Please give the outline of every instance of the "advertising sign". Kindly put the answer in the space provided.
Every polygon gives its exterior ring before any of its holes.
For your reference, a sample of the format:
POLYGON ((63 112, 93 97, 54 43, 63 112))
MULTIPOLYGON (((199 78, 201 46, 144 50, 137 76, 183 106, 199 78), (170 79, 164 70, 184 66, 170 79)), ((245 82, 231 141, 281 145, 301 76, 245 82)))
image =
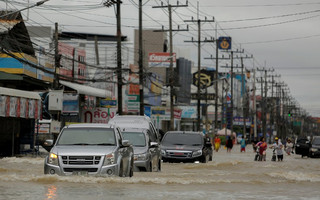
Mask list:
POLYGON ((222 50, 229 50, 231 49, 232 43, 231 37, 219 37, 218 42, 218 48, 222 50))
POLYGON ((68 93, 64 93, 63 96, 63 106, 62 113, 78 113, 79 111, 79 95, 77 94, 68 93))
POLYGON ((116 108, 110 108, 98 107, 92 110, 85 110, 82 112, 82 116, 81 118, 83 123, 108 123, 109 119, 113 118, 116 114, 116 108))
POLYGON ((130 83, 128 85, 129 89, 128 87, 128 94, 131 95, 138 95, 140 94, 139 77, 139 67, 135 65, 131 64, 130 64, 129 81, 130 83))
MULTIPOLYGON (((149 61, 149 67, 170 67, 170 59, 171 61, 170 53, 162 52, 158 52, 156 53, 149 53, 149 58, 148 63, 149 61)), ((176 67, 176 53, 173 53, 172 60, 173 58, 173 67, 176 67)))
MULTIPOLYGON (((206 88, 212 86, 214 82, 214 77, 215 71, 210 70, 206 70, 202 69, 201 71, 200 69, 200 88, 206 88)), ((193 74, 193 86, 194 84, 197 88, 198 86, 198 78, 199 74, 198 71, 194 73, 193 74)))
POLYGON ((182 110, 181 117, 181 118, 196 119, 197 117, 197 107, 195 106, 180 106, 178 107, 182 110))

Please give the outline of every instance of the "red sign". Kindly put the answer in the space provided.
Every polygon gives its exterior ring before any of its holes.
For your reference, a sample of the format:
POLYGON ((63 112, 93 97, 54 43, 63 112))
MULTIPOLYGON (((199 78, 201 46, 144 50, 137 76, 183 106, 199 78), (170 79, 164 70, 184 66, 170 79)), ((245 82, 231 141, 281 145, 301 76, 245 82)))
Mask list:
MULTIPOLYGON (((171 57, 170 58, 170 53, 163 52, 160 52, 156 53, 149 53, 149 67, 170 67, 171 57)), ((174 52, 172 55, 173 63, 173 67, 177 66, 176 65, 176 55, 174 52)))
POLYGON ((177 119, 181 119, 182 111, 181 109, 174 109, 174 118, 177 119))

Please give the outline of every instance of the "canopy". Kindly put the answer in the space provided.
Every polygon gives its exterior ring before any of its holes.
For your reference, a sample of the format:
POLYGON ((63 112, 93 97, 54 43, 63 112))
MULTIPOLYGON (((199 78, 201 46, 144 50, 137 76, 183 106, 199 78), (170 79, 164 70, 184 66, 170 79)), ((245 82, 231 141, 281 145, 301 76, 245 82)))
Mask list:
MULTIPOLYGON (((223 136, 225 136, 226 135, 226 131, 227 131, 227 135, 229 136, 231 135, 231 130, 229 129, 225 130, 227 129, 224 128, 220 130, 219 130, 216 135, 223 136)), ((234 131, 232 135, 234 137, 236 137, 236 133, 234 131)))
POLYGON ((86 85, 78 84, 61 80, 59 80, 59 83, 63 85, 71 88, 75 90, 77 90, 78 93, 81 94, 97 97, 105 98, 110 97, 112 97, 112 92, 110 92, 110 91, 97 88, 91 87, 86 85))

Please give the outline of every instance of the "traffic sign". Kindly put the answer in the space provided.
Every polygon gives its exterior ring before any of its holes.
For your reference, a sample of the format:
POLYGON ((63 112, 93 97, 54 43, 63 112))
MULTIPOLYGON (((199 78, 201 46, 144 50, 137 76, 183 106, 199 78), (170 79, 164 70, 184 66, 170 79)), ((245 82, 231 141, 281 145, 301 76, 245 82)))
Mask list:
MULTIPOLYGON (((213 93, 209 93, 205 94, 201 93, 200 95, 200 100, 207 100, 205 99, 210 100, 215 100, 215 94, 213 93)), ((197 93, 192 93, 191 95, 191 99, 194 100, 195 100, 199 99, 199 97, 197 93)))
POLYGON ((231 37, 219 37, 218 42, 218 48, 224 50, 230 50, 231 48, 231 46, 232 42, 231 37))

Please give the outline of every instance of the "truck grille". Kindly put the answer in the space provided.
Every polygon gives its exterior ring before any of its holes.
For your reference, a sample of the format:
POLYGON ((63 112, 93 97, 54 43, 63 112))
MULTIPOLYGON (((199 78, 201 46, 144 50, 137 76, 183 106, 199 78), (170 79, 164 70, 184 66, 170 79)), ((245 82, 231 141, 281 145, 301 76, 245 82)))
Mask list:
POLYGON ((98 170, 98 168, 64 168, 64 172, 97 172, 98 170))
POLYGON ((192 156, 192 152, 190 151, 181 151, 167 150, 167 155, 168 157, 177 158, 191 158, 192 156))
POLYGON ((66 165, 98 165, 101 159, 101 156, 61 156, 63 164, 66 165))

